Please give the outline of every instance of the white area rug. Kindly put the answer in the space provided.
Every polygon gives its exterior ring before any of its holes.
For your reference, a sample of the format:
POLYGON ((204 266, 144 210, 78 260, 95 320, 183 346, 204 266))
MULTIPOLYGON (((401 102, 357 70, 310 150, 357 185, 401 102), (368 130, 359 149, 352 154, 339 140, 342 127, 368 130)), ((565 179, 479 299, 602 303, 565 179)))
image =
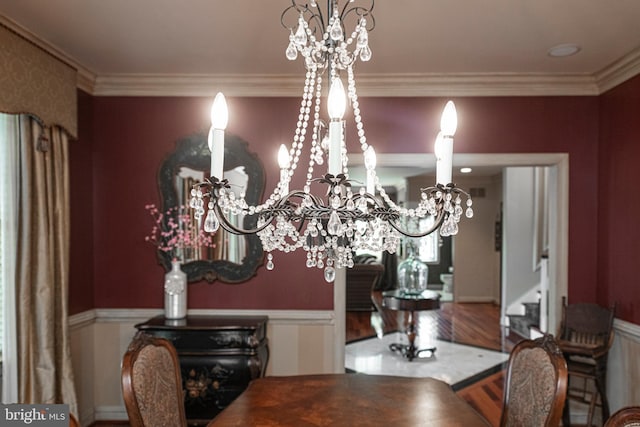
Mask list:
POLYGON ((508 354, 484 349, 437 340, 433 341, 428 339, 420 341, 420 336, 415 340, 419 348, 426 348, 435 344, 437 348, 435 354, 430 358, 421 358, 410 361, 399 354, 389 350, 389 344, 394 343, 408 344, 408 340, 405 334, 397 332, 385 335, 382 339, 372 338, 351 343, 346 345, 345 358, 345 364, 347 369, 360 373, 375 375, 389 375, 411 377, 433 377, 446 382, 452 386, 500 365, 508 360, 508 354))

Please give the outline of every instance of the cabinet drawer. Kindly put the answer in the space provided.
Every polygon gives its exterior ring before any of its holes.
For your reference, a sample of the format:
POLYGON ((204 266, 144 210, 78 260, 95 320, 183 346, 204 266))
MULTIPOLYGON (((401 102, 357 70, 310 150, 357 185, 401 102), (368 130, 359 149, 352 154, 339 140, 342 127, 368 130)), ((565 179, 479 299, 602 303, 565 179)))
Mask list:
POLYGON ((172 342, 174 346, 178 351, 210 351, 220 349, 231 349, 254 350, 261 345, 264 338, 260 340, 254 331, 179 331, 181 332, 162 330, 147 330, 146 332, 159 337, 165 338, 172 342))

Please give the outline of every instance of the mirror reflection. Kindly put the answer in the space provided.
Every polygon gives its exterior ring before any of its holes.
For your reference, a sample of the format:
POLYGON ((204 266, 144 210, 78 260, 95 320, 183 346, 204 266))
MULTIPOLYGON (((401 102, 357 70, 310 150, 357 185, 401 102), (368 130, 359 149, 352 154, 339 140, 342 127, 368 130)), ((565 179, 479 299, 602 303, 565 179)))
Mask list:
MULTIPOLYGON (((196 134, 177 141, 176 150, 170 154, 161 167, 159 175, 159 185, 163 203, 162 207, 163 213, 172 210, 180 213, 180 219, 177 224, 181 231, 195 237, 192 244, 182 249, 175 254, 182 262, 182 269, 186 273, 189 282, 204 280, 211 282, 217 280, 229 283, 237 283, 245 281, 254 275, 258 266, 262 264, 263 254, 262 247, 258 237, 254 235, 242 236, 233 234, 221 229, 213 235, 199 231, 204 219, 196 220, 188 206, 192 186, 209 176, 210 162, 211 157, 205 134, 196 134)), ((225 146, 225 165, 224 178, 228 180, 232 191, 238 196, 243 193, 248 203, 259 204, 264 188, 264 169, 256 155, 248 151, 248 143, 235 136, 227 134, 225 146)), ((233 217, 237 224, 246 228, 254 228, 256 218, 238 216, 233 217)), ((170 266, 170 256, 166 253, 159 250, 158 255, 167 270, 170 266)))
MULTIPOLYGON (((241 264, 247 255, 247 248, 246 239, 241 236, 232 234, 221 228, 212 236, 206 235, 195 247, 187 248, 180 254, 182 263, 200 260, 225 260, 232 263, 241 264)), ((175 177, 175 188, 179 205, 188 207, 191 188, 196 184, 202 182, 208 173, 185 166, 179 168, 179 170, 175 177)), ((245 166, 240 166, 224 171, 223 178, 228 180, 231 189, 238 197, 247 189, 249 182, 249 176, 245 170, 245 166)), ((188 208, 186 212, 190 217, 189 224, 181 224, 181 226, 189 227, 201 231, 204 218, 196 219, 188 208)), ((230 221, 234 222, 238 226, 242 226, 245 215, 239 214, 230 217, 230 221)), ((192 231, 191 235, 196 235, 198 231, 192 231)))

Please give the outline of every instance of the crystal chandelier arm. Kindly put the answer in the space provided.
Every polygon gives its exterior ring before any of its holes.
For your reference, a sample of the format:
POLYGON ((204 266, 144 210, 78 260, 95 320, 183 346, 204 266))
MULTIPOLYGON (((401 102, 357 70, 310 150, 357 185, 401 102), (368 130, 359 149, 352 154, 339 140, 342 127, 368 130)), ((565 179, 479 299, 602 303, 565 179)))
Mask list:
POLYGON ((367 17, 367 23, 366 30, 369 31, 373 30, 375 27, 375 19, 372 11, 375 5, 375 0, 366 0, 370 4, 367 6, 351 6, 351 2, 346 2, 340 14, 340 18, 343 22, 349 14, 354 13, 359 17, 367 17))
POLYGON ((407 237, 414 238, 420 238, 428 235, 432 233, 438 229, 442 224, 445 218, 445 214, 443 210, 440 210, 434 220, 433 224, 430 228, 423 232, 412 233, 400 227, 395 221, 391 220, 387 222, 397 231, 403 235, 407 237))
MULTIPOLYGON (((306 1, 302 0, 291 0, 292 5, 286 8, 281 15, 281 25, 292 32, 296 30, 298 22, 298 18, 301 14, 308 17, 306 20, 308 24, 313 21, 315 21, 318 28, 322 31, 325 26, 324 18, 319 8, 315 12, 310 8, 306 1), (295 11, 294 25, 289 25, 286 23, 288 15, 290 17, 292 11, 295 11)), ((315 30, 313 30, 314 34, 315 30)))
POLYGON ((219 204, 214 202, 213 208, 216 216, 220 222, 220 226, 225 230, 231 233, 239 235, 246 235, 255 234, 261 231, 269 225, 271 221, 265 221, 265 223, 253 229, 246 229, 240 228, 232 224, 224 214, 222 209, 219 204))

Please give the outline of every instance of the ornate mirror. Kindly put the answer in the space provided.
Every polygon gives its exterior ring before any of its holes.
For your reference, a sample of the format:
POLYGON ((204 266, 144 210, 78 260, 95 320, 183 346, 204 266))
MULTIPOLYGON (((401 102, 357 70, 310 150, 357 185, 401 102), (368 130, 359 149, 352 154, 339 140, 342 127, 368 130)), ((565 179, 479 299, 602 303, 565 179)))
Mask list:
MULTIPOLYGON (((186 273, 189 282, 204 280, 211 282, 218 280, 228 283, 236 283, 243 282, 255 275, 256 270, 263 262, 263 250, 259 237, 255 235, 235 235, 220 228, 211 238, 208 245, 200 245, 181 252, 182 270, 186 273)), ((209 176, 211 156, 207 143, 207 135, 200 133, 183 138, 177 142, 175 151, 168 156, 161 166, 158 179, 162 202, 162 212, 180 212, 191 216, 188 226, 201 228, 188 207, 191 187, 195 183, 209 176)), ((265 184, 265 178, 263 165, 255 154, 248 151, 248 143, 240 138, 227 133, 225 139, 224 178, 228 179, 232 190, 238 194, 244 192, 247 203, 256 205, 260 202, 265 184)), ((159 261, 168 272, 171 266, 171 254, 158 250, 159 261)), ((237 216, 239 223, 246 229, 255 228, 257 220, 256 216, 243 218, 237 216)))

